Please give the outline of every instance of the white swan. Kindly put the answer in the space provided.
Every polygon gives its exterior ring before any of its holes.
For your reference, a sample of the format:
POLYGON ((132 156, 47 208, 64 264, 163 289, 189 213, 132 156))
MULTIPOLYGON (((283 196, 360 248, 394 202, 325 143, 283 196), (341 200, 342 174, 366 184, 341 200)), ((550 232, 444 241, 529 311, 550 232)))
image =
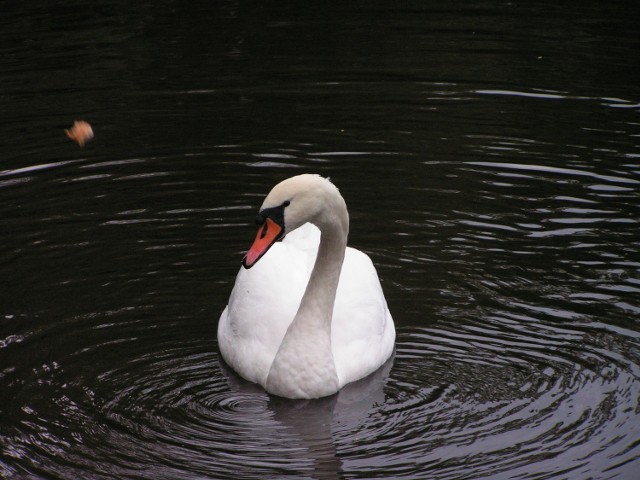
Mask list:
POLYGON ((395 328, 374 266, 366 254, 346 246, 349 224, 346 205, 337 188, 328 180, 317 175, 305 174, 287 179, 275 186, 264 201, 257 218, 259 230, 254 242, 244 259, 227 306, 220 317, 218 327, 218 343, 223 358, 236 372, 247 380, 259 384, 269 393, 288 398, 318 398, 334 394, 345 385, 368 375, 378 369, 393 353, 395 338, 395 328))

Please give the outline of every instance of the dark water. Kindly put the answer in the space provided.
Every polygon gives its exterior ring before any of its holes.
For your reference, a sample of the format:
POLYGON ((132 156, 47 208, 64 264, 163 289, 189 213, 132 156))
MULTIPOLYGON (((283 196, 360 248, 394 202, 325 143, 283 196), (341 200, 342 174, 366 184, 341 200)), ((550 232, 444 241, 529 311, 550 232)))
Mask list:
POLYGON ((514 2, 375 2, 266 5, 260 2, 113 2, 6 2, 1 18, 0 125, 0 478, 131 479, 217 478, 634 479, 640 466, 640 38, 640 8, 635 2, 514 2), (371 254, 398 328, 397 353, 384 372, 321 402, 280 401, 237 379, 220 361, 215 336, 218 316, 226 304, 242 254, 254 236, 253 218, 264 194, 279 180, 306 171, 330 176, 347 199, 352 221, 350 243, 371 254), (62 131, 79 117, 92 123, 97 137, 83 149, 66 139, 62 131))

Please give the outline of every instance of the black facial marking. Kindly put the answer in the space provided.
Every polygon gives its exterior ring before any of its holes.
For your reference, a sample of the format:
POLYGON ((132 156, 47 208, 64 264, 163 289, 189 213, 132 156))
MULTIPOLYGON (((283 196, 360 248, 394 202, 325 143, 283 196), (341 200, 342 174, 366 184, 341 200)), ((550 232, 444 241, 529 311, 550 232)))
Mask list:
POLYGON ((268 215, 263 214, 263 212, 261 212, 257 215, 256 220, 256 224, 259 226, 264 224, 266 220, 267 216, 268 215))
MULTIPOLYGON (((256 224, 259 226, 263 225, 266 221, 267 218, 270 218, 284 229, 284 212, 286 207, 290 205, 290 201, 288 200, 284 202, 280 206, 267 208, 260 211, 256 218, 256 224)), ((266 229, 263 229, 262 235, 266 234, 266 229)))

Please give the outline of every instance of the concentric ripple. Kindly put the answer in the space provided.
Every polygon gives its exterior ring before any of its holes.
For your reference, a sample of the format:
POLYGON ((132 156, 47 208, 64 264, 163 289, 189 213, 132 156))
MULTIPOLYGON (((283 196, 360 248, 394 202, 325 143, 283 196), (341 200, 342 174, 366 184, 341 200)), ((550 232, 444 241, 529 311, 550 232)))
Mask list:
MULTIPOLYGON (((13 410, 3 412, 6 419, 13 419, 14 426, 3 432, 3 456, 19 467, 3 467, 5 476, 42 472, 66 478, 189 478, 199 474, 204 478, 225 478, 237 471, 239 455, 243 458, 242 467, 253 474, 274 472, 280 469, 304 471, 307 461, 300 462, 294 448, 286 442, 291 436, 286 427, 276 422, 266 394, 248 385, 232 391, 215 355, 215 345, 209 341, 187 345, 158 342, 153 351, 141 352, 114 369, 100 370, 114 363, 100 361, 69 374, 64 365, 82 363, 102 356, 114 345, 131 341, 123 338, 79 350, 63 359, 19 372, 7 372, 3 381, 11 386, 4 394, 12 400, 13 410), (44 387, 55 394, 49 397, 40 394, 44 387), (16 379, 8 382, 7 375, 16 379)), ((97 329, 103 335, 123 333, 114 323, 74 332, 86 337, 97 329)), ((38 338, 34 335, 19 343, 24 347, 33 349, 38 338)), ((71 324, 77 328, 84 322, 77 320, 71 324)))
MULTIPOLYGON (((385 474, 391 477, 410 477, 419 471, 429 478, 551 478, 563 474, 571 478, 586 478, 594 472, 611 472, 610 476, 629 475, 624 465, 639 456, 636 409, 640 391, 638 364, 604 349, 590 347, 589 333, 564 329, 540 331, 521 323, 518 339, 511 331, 497 336, 498 331, 467 326, 453 331, 435 328, 405 331, 401 333, 391 378, 386 388, 387 402, 370 418, 358 428, 356 437, 368 439, 378 458, 377 465, 385 465, 385 474), (550 341, 552 336, 563 340, 550 341)), ((354 432, 342 430, 344 454, 350 458, 349 466, 363 477, 376 476, 369 462, 370 449, 347 442, 354 432)), ((501 328, 499 316, 490 319, 494 327, 501 328)))
MULTIPOLYGON (((395 358, 380 372, 323 401, 300 402, 275 399, 229 372, 217 357, 212 341, 159 342, 153 351, 140 352, 116 368, 101 369, 114 363, 105 362, 67 371, 66 366, 105 353, 105 344, 79 350, 65 359, 2 374, 15 410, 4 412, 4 418, 17 419, 13 428, 3 431, 3 456, 21 467, 2 467, 6 477, 43 473, 69 478, 210 478, 275 476, 279 473, 334 479, 339 474, 354 478, 414 478, 417 470, 430 478, 544 478, 562 474, 583 479, 596 469, 626 478, 625 466, 640 455, 636 408, 640 392, 639 351, 616 352, 617 336, 634 332, 579 326, 558 328, 507 312, 493 312, 478 323, 400 330, 395 358), (41 395, 45 388, 52 396, 41 395)), ((5 341, 3 348, 32 348, 38 340, 35 334, 18 341, 5 341)), ((113 324, 92 326, 113 335, 122 331, 113 324)))

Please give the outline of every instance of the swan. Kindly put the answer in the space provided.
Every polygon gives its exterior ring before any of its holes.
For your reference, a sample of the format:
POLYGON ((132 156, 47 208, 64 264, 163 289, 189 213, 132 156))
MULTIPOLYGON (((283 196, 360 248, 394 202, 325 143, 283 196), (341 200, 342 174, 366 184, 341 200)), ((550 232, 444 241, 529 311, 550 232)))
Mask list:
POLYGON ((275 186, 265 198, 256 220, 259 227, 255 240, 244 258, 227 305, 219 319, 217 336, 220 353, 227 364, 246 380, 260 385, 270 394, 293 399, 312 399, 332 395, 344 386, 377 371, 393 353, 395 341, 395 328, 374 265, 365 253, 347 246, 349 218, 345 202, 337 188, 327 179, 315 174, 303 174, 286 179, 275 186))

